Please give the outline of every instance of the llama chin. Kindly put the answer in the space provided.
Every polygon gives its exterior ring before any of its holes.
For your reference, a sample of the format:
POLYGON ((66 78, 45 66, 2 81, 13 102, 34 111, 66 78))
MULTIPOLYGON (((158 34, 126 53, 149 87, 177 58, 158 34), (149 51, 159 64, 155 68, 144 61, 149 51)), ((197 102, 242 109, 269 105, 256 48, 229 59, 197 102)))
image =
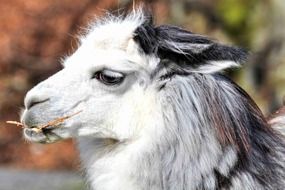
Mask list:
POLYGON ((239 66, 246 60, 247 52, 241 48, 225 45, 198 34, 193 33, 179 27, 167 25, 155 26, 150 15, 146 14, 139 8, 124 17, 109 16, 104 19, 96 21, 90 28, 87 34, 82 36, 79 47, 73 54, 64 60, 64 68, 29 91, 25 99, 25 110, 22 116, 22 120, 26 127, 24 134, 26 139, 34 142, 49 143, 69 138, 77 139, 83 166, 86 170, 88 180, 93 190, 164 190, 203 190, 221 189, 240 190, 285 189, 285 148, 284 137, 276 130, 270 127, 260 110, 248 94, 230 79, 222 74, 223 70, 239 66), (32 132, 32 127, 81 110, 79 114, 63 122, 59 127, 36 134, 32 132))

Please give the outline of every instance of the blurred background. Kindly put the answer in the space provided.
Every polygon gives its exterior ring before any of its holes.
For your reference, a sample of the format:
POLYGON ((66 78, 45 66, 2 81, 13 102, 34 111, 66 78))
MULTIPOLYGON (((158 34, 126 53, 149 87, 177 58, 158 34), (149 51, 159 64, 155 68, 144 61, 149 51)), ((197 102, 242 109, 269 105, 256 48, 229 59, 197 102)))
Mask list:
MULTIPOLYGON (((36 84, 61 69, 59 61, 64 55, 71 54, 77 47, 77 37, 94 18, 102 16, 106 10, 116 13, 125 10, 132 9, 134 1, 130 0, 25 0, 0 0, 0 186, 0 190, 24 189, 23 183, 33 185, 29 189, 46 189, 43 187, 34 185, 37 180, 39 184, 50 183, 53 178, 55 187, 48 189, 83 189, 84 184, 81 179, 81 174, 77 172, 79 167, 78 155, 71 140, 49 145, 31 144, 23 140, 21 129, 14 126, 7 126, 5 120, 19 120, 20 111, 23 106, 23 99, 26 92, 36 84), (3 181, 8 180, 6 187, 3 181)), ((224 43, 239 45, 251 51, 251 55, 248 61, 242 69, 229 73, 229 75, 249 93, 260 107, 267 117, 284 104, 285 82, 285 0, 172 0, 135 1, 135 5, 143 2, 152 9, 157 24, 173 24, 181 26, 193 32, 209 36, 224 43)))

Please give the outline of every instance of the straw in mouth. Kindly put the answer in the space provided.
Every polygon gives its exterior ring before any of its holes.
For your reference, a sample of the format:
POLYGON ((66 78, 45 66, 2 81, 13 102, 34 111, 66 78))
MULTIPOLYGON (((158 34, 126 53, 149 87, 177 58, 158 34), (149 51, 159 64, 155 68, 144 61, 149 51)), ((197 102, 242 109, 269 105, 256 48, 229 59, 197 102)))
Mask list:
MULTIPOLYGON (((43 132, 43 129, 45 129, 49 127, 55 128, 59 126, 61 124, 66 120, 80 113, 81 112, 82 112, 82 110, 73 114, 62 117, 60 117, 51 121, 47 123, 42 125, 36 126, 31 127, 31 129, 37 133, 43 132)), ((6 123, 14 125, 18 126, 16 127, 26 128, 24 124, 20 122, 16 121, 6 121, 6 123)))

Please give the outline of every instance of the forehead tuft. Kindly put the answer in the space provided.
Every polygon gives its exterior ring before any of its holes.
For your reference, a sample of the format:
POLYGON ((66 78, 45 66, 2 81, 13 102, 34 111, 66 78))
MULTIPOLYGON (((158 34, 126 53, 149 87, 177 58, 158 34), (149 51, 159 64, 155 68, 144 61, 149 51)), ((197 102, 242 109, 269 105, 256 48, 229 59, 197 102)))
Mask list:
POLYGON ((107 16, 102 19, 98 20, 91 26, 87 35, 81 39, 81 44, 88 44, 92 46, 97 49, 121 49, 125 50, 127 47, 131 39, 133 38, 134 32, 143 22, 144 24, 145 16, 142 10, 137 10, 124 17, 122 16, 117 17, 110 15, 107 16))

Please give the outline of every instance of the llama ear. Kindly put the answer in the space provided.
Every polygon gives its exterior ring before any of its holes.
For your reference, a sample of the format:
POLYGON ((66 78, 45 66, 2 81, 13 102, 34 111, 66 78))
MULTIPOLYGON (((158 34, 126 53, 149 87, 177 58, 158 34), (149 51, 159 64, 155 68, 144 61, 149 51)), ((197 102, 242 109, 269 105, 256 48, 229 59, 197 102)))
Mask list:
POLYGON ((156 35, 158 39, 158 43, 157 52, 158 56, 162 59, 167 59, 172 61, 178 64, 178 66, 185 68, 185 67, 192 72, 211 73, 220 71, 228 68, 241 66, 239 65, 246 60, 247 56, 247 51, 241 48, 237 47, 224 45, 213 41, 204 36, 195 34, 175 26, 160 26, 156 28, 156 35))
POLYGON ((142 51, 146 54, 153 54, 157 56, 162 60, 169 60, 177 65, 181 69, 191 72, 209 73, 218 72, 225 69, 233 67, 237 67, 246 60, 248 52, 241 48, 221 44, 213 41, 204 36, 196 34, 175 26, 161 25, 163 26, 154 27, 153 23, 147 19, 142 25, 138 27, 134 33, 134 39, 140 46, 142 51))
POLYGON ((196 65, 192 70, 192 72, 207 73, 213 73, 221 71, 230 68, 237 67, 241 66, 242 63, 246 61, 248 53, 247 51, 243 49, 238 47, 228 46, 216 43, 211 44, 207 49, 193 56, 195 57, 199 60, 199 64, 193 64, 196 65))

